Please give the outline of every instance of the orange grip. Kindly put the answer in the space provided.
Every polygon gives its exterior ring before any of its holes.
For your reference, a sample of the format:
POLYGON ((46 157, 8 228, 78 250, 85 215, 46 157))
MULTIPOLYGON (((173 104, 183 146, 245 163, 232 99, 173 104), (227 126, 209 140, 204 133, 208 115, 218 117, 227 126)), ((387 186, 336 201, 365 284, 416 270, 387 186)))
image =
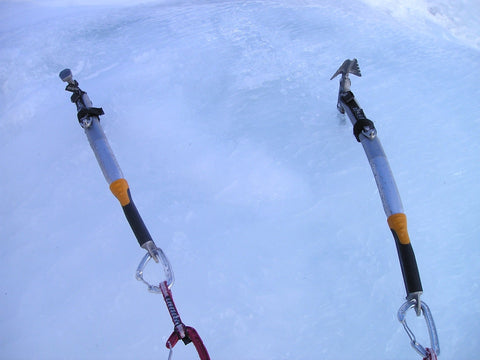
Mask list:
POLYGON ((128 192, 129 188, 127 181, 125 179, 121 178, 121 179, 116 180, 110 184, 110 189, 114 196, 119 200, 122 207, 127 205, 129 204, 131 200, 128 192))
POLYGON ((409 235, 407 229, 407 219, 405 214, 403 213, 397 213, 388 217, 387 221, 390 228, 393 232, 394 230, 397 235, 400 243, 404 245, 409 244, 410 242, 409 235))

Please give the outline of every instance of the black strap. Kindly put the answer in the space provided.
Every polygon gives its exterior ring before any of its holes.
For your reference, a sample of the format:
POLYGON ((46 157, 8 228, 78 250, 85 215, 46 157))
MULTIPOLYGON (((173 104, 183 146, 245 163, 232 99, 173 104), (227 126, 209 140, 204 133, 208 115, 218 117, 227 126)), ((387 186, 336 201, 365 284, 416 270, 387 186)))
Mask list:
POLYGON ((373 121, 369 120, 366 116, 362 108, 358 104, 355 100, 355 97, 352 91, 347 91, 342 94, 342 99, 347 105, 354 116, 356 121, 353 127, 353 133, 357 141, 360 142, 360 135, 365 128, 375 129, 373 121))
POLYGON ((353 127, 353 131, 354 135, 358 142, 360 142, 360 137, 359 137, 363 130, 366 128, 375 129, 373 121, 370 120, 366 118, 363 119, 360 119, 355 123, 353 127))
POLYGON ((82 108, 78 111, 77 116, 79 122, 86 117, 91 116, 97 116, 104 115, 104 112, 102 108, 99 108, 92 107, 88 108, 82 108))

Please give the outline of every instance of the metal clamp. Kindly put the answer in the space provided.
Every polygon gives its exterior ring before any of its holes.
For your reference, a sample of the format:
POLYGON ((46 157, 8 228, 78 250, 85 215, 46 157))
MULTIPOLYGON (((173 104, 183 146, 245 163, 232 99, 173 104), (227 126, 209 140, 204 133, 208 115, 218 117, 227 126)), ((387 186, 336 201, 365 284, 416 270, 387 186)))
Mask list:
MULTIPOLYGON (((169 290, 172 286, 174 281, 174 277, 172 269, 170 264, 166 256, 160 248, 156 248, 156 252, 157 258, 161 261, 158 261, 162 264, 165 276, 165 279, 156 283, 159 284, 163 281, 165 281, 169 290)), ((151 284, 145 280, 143 276, 143 272, 147 264, 153 257, 148 251, 140 262, 137 268, 136 273, 136 279, 142 282, 147 285, 149 291, 155 293, 162 293, 160 287, 151 284)))
MULTIPOLYGON (((428 356, 427 355, 427 349, 423 347, 420 343, 418 343, 413 332, 408 326, 406 322, 406 312, 411 309, 417 307, 417 301, 415 298, 409 300, 402 305, 398 311, 398 320, 401 322, 411 341, 411 345, 418 353, 424 357, 428 356)), ((438 337, 434 321, 431 313, 429 308, 426 303, 420 300, 421 310, 425 319, 430 340, 431 349, 435 352, 436 356, 440 353, 440 349, 438 337)))
POLYGON ((374 127, 366 126, 362 129, 362 134, 366 137, 371 140, 375 138, 377 134, 377 132, 375 128, 374 127))

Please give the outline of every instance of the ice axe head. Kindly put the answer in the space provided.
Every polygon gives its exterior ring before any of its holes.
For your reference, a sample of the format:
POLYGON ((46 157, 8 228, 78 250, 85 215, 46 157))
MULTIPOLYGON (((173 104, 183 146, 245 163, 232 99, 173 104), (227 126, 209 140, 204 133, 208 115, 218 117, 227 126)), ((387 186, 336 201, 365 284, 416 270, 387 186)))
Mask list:
POLYGON ((344 77, 348 77, 349 73, 353 74, 357 76, 361 76, 361 74, 357 59, 354 58, 353 60, 348 59, 344 61, 342 65, 340 66, 336 72, 331 78, 330 80, 334 79, 334 78, 340 74, 342 74, 342 78, 344 77))
POLYGON ((63 69, 59 74, 59 78, 60 76, 61 80, 70 84, 71 84, 74 82, 72 72, 70 69, 63 69))

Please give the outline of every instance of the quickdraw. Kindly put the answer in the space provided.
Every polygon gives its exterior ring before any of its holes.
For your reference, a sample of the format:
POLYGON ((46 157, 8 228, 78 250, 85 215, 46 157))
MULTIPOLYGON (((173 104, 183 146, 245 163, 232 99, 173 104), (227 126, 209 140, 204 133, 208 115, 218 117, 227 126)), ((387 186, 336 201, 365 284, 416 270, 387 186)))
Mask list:
POLYGON ((144 279, 143 274, 146 265, 152 257, 147 253, 142 260, 139 265, 136 272, 136 278, 147 285, 149 291, 158 294, 162 294, 166 305, 174 325, 174 329, 172 333, 169 337, 166 343, 166 347, 170 350, 170 354, 176 344, 181 339, 186 344, 193 343, 201 360, 209 360, 210 358, 207 350, 197 331, 193 327, 187 326, 183 323, 181 319, 173 299, 171 288, 173 284, 173 274, 171 271, 169 262, 161 251, 160 258, 164 269, 166 280, 161 282, 156 286, 151 284, 144 279))
POLYGON ((351 88, 351 81, 348 74, 362 76, 356 59, 351 60, 347 58, 331 78, 332 79, 341 74, 337 105, 337 109, 343 114, 347 114, 352 124, 355 138, 362 144, 375 178, 389 226, 394 237, 407 295, 407 301, 401 307, 398 313, 399 320, 403 325, 416 351, 427 359, 435 359, 440 352, 438 338, 433 318, 428 307, 420 298, 423 291, 416 260, 407 230, 407 220, 395 181, 386 156, 379 139, 373 122, 367 118, 363 110, 357 102, 351 88), (431 347, 426 349, 415 341, 415 337, 407 325, 405 319, 406 310, 415 308, 416 316, 424 315, 430 337, 431 347))
POLYGON ((120 202, 126 218, 140 246, 148 252, 137 267, 136 278, 148 285, 150 291, 162 293, 169 312, 175 325, 174 333, 168 338, 167 347, 170 351, 169 358, 171 357, 173 347, 180 339, 186 344, 193 343, 201 360, 210 360, 208 353, 196 330, 183 324, 173 301, 172 294, 170 289, 173 284, 174 278, 170 263, 162 250, 156 246, 132 199, 128 183, 124 177, 113 153, 100 123, 99 116, 104 114, 103 109, 92 107, 92 103, 87 94, 79 88, 78 82, 74 79, 70 69, 64 69, 59 75, 62 81, 67 82, 66 91, 72 92, 71 101, 77 105, 77 118, 87 137, 105 178, 109 185, 111 191, 120 202), (158 287, 151 285, 143 279, 143 269, 151 258, 157 263, 161 263, 165 274, 165 280, 158 287))

